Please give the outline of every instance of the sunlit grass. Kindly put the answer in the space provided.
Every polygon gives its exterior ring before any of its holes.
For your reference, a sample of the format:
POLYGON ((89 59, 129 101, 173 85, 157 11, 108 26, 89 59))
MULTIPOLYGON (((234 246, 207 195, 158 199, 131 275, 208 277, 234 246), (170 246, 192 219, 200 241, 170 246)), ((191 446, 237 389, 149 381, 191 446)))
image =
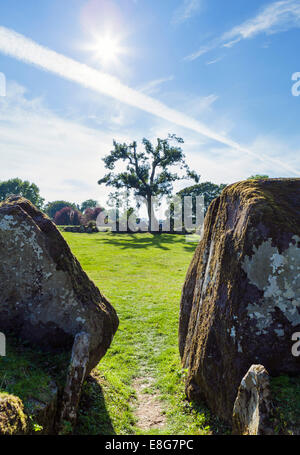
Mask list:
MULTIPOLYGON (((120 320, 120 325, 111 347, 97 368, 99 394, 103 394, 102 417, 97 424, 97 415, 89 416, 83 403, 81 407, 77 432, 110 434, 114 432, 118 434, 138 434, 142 432, 135 427, 134 413, 135 394, 132 384, 134 377, 154 377, 153 387, 159 392, 167 417, 167 427, 159 434, 204 434, 209 432, 206 415, 202 409, 197 409, 185 400, 183 376, 178 350, 178 325, 180 296, 187 269, 197 243, 187 243, 184 236, 163 234, 164 235, 140 234, 131 235, 106 233, 90 234, 80 234, 64 233, 64 237, 90 277, 115 307, 120 320)), ((158 433, 157 429, 150 433, 158 433)), ((88 384, 85 389, 92 386, 88 384)))

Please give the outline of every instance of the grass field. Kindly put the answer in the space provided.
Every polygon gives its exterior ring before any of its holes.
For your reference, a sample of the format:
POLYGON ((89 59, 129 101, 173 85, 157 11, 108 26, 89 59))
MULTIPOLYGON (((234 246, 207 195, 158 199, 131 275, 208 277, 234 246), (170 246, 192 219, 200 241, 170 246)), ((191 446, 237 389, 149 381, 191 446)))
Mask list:
POLYGON ((137 434, 146 433, 138 428, 134 412, 137 405, 136 394, 133 385, 135 378, 152 379, 145 393, 158 395, 167 422, 162 429, 148 430, 154 434, 211 434, 211 422, 207 411, 187 402, 184 395, 184 373, 180 364, 177 341, 180 293, 196 244, 185 242, 185 237, 177 235, 128 234, 113 234, 109 233, 87 234, 62 233, 72 250, 89 276, 114 306, 120 319, 120 325, 111 347, 85 386, 80 405, 80 411, 76 432, 82 434, 137 434))

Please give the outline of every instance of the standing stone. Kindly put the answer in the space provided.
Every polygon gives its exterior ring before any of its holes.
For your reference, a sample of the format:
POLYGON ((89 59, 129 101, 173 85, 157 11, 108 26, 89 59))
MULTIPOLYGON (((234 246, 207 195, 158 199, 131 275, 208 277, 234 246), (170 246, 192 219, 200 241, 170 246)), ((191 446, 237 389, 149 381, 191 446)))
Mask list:
POLYGON ((12 197, 0 205, 0 329, 5 335, 14 334, 46 350, 57 349, 71 350, 75 335, 83 330, 90 335, 89 360, 86 370, 86 375, 95 367, 110 345, 118 326, 118 319, 115 310, 85 273, 58 230, 51 220, 24 198, 12 197))
POLYGON ((252 364, 263 364, 271 375, 300 374, 300 358, 292 355, 292 335, 300 329, 300 179, 267 179, 241 182, 228 186, 211 205, 205 219, 203 235, 188 271, 182 293, 179 332, 179 347, 184 367, 188 369, 186 391, 189 398, 198 401, 204 400, 215 414, 231 423, 234 402, 240 382, 252 364))
POLYGON ((242 380, 238 390, 237 398, 236 398, 233 411, 233 434, 242 435, 268 435, 273 434, 271 419, 273 407, 271 397, 269 375, 265 368, 261 365, 252 365, 247 373, 242 380))
POLYGON ((71 360, 68 371, 66 383, 62 401, 62 407, 60 421, 60 430, 63 431, 65 422, 69 422, 73 429, 75 425, 77 416, 77 410, 80 398, 82 385, 86 375, 86 370, 88 365, 88 361, 90 337, 87 333, 83 332, 76 335, 73 346, 71 360))

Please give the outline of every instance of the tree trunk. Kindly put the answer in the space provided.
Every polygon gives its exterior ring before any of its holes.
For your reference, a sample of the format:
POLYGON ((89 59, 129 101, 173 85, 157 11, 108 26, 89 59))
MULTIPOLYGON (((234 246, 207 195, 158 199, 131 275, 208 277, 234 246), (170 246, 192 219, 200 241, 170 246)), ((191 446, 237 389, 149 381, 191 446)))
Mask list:
POLYGON ((147 203, 148 221, 148 231, 151 232, 152 230, 152 228, 159 231, 159 227, 158 222, 156 219, 153 205, 152 204, 152 199, 151 195, 147 195, 147 203))

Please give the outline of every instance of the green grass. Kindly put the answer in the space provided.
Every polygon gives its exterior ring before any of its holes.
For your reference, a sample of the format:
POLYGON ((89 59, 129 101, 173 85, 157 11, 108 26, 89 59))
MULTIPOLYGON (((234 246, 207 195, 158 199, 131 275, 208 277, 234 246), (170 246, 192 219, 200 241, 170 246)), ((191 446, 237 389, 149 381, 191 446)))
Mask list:
POLYGON ((274 418, 275 422, 275 429, 278 434, 292 434, 297 427, 299 434, 300 410, 300 384, 299 377, 289 377, 284 375, 271 379, 271 390, 274 402, 275 414, 274 418))
POLYGON ((6 357, 0 357, 0 393, 5 393, 13 395, 20 398, 24 405, 24 412, 29 418, 29 422, 33 425, 33 431, 38 424, 35 420, 35 415, 37 411, 36 402, 43 402, 47 403, 51 397, 50 385, 53 380, 61 389, 64 386, 65 378, 70 356, 70 352, 66 353, 46 355, 44 352, 31 348, 26 343, 11 337, 7 337, 6 357))
POLYGON ((110 349, 97 367, 96 376, 87 382, 84 388, 76 432, 82 434, 141 434, 136 425, 134 414, 135 394, 132 384, 135 377, 153 377, 154 381, 151 387, 159 393, 167 418, 167 425, 162 434, 178 435, 206 434, 212 432, 208 425, 209 415, 207 411, 187 402, 184 393, 184 372, 181 368, 178 350, 178 323, 180 296, 188 266, 197 243, 185 243, 185 237, 180 235, 124 234, 101 233, 93 234, 77 234, 62 232, 65 238, 84 269, 116 309, 120 320, 120 325, 110 349))

